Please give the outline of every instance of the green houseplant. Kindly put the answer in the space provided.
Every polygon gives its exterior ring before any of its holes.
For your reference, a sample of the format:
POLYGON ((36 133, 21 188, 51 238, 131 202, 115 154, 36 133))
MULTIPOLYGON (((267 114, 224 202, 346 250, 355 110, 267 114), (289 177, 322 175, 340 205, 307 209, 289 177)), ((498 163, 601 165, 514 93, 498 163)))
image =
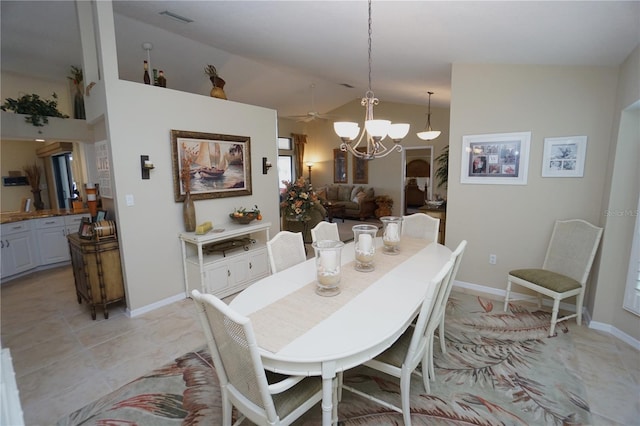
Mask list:
POLYGON ((443 186, 446 190, 448 182, 448 171, 449 149, 449 145, 447 145, 438 156, 435 160, 438 164, 438 168, 436 170, 435 175, 437 182, 437 186, 439 187, 443 186))
POLYGON ((0 109, 4 111, 12 111, 19 114, 26 114, 25 121, 37 127, 42 127, 49 122, 48 117, 68 118, 68 115, 62 114, 57 108, 57 96, 54 91, 50 100, 40 98, 38 94, 25 94, 17 99, 7 98, 0 109))

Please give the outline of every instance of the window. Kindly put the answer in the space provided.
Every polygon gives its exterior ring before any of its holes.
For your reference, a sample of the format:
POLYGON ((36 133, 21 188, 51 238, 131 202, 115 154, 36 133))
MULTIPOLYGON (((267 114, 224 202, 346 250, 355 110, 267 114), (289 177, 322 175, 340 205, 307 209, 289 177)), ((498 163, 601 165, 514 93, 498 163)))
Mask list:
POLYGON ((295 178, 295 174, 293 164, 293 160, 294 156, 292 140, 291 138, 278 137, 278 159, 277 164, 279 180, 279 187, 281 190, 285 188, 283 181, 293 181, 295 178))

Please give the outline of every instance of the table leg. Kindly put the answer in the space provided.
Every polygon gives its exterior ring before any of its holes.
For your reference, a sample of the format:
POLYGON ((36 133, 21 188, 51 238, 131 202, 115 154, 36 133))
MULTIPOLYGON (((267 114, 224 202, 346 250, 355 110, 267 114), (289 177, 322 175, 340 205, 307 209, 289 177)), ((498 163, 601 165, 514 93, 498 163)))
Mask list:
POLYGON ((322 426, 330 426, 333 424, 337 424, 337 404, 334 406, 334 399, 336 380, 335 362, 325 362, 322 366, 322 400, 321 404, 322 410, 322 426))

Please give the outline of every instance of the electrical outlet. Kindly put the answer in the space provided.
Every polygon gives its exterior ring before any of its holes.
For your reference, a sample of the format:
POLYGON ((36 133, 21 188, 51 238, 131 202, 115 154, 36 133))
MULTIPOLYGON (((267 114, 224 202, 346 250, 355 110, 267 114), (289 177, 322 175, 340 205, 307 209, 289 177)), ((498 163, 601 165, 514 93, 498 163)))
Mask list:
POLYGON ((497 256, 494 254, 490 254, 489 257, 489 263, 493 265, 495 265, 497 262, 497 256))

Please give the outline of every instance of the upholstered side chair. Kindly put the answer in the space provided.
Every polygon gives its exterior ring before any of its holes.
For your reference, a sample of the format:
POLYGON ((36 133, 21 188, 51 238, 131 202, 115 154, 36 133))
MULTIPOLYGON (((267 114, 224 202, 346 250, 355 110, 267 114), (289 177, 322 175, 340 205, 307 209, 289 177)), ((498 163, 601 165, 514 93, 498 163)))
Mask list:
POLYGON ((302 262, 306 261, 306 256, 302 233, 298 232, 280 231, 272 239, 267 242, 267 251, 271 268, 271 272, 274 273, 281 271, 302 262))
POLYGON ((241 423, 246 418, 257 425, 289 425, 322 399, 322 383, 320 377, 288 376, 266 373, 263 367, 252 325, 249 319, 239 314, 215 296, 193 290, 192 294, 205 335, 219 381, 222 395, 222 425, 231 425, 233 406, 243 415, 235 424, 241 423))
POLYGON ((542 295, 550 297, 554 300, 553 305, 549 336, 553 336, 557 322, 576 317, 577 325, 581 324, 583 302, 586 284, 601 237, 603 230, 583 220, 577 219, 556 221, 553 230, 544 261, 541 268, 518 269, 509 272, 504 305, 504 311, 508 309, 512 284, 516 284, 538 292, 538 306, 542 305, 542 295), (559 307, 560 301, 576 295, 576 313, 558 318, 559 307))
POLYGON ((438 242, 438 235, 440 219, 434 218, 424 213, 416 213, 403 216, 401 232, 404 235, 412 237, 425 239, 434 242, 438 242))

